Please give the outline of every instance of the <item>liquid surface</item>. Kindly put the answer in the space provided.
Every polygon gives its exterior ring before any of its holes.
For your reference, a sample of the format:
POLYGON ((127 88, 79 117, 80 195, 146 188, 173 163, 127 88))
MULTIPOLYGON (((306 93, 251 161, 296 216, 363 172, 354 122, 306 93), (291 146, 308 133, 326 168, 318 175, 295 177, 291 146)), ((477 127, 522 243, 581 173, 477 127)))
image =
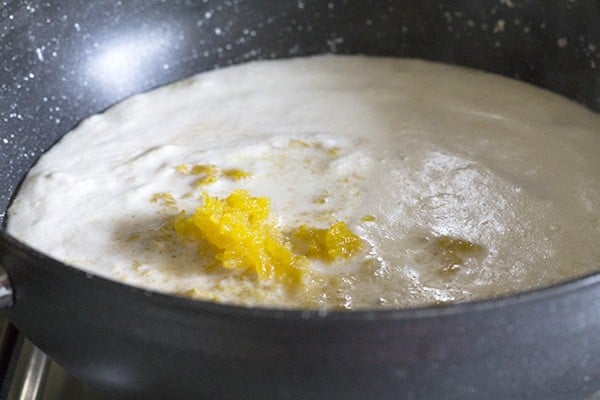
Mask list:
POLYGON ((481 72, 415 60, 338 56, 251 63, 203 74, 127 100, 100 115, 89 118, 52 148, 31 170, 9 212, 8 230, 20 240, 69 264, 124 283, 201 299, 256 306, 315 308, 398 308, 485 298, 546 285, 594 271, 600 266, 600 116, 560 97, 525 84, 481 72), (307 225, 303 240, 340 221, 364 241, 360 252, 345 260, 313 259, 301 285, 291 288, 282 282, 258 280, 254 275, 217 265, 213 248, 181 239, 171 224, 181 211, 189 215, 202 203, 203 193, 222 199, 239 189, 269 199, 277 228, 286 233, 307 225))

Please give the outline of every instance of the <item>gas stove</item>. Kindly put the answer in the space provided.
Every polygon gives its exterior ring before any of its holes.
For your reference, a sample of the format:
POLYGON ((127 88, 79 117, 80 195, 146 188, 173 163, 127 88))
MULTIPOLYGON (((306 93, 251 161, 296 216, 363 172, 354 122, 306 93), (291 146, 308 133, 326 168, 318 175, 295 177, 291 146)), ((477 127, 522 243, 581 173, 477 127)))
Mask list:
MULTIPOLYGON (((71 376, 15 329, 10 323, 0 316, 0 375, 2 382, 0 389, 0 400, 110 400, 109 396, 102 394, 71 376)), ((600 391, 585 399, 573 399, 576 400, 600 400, 600 391)))

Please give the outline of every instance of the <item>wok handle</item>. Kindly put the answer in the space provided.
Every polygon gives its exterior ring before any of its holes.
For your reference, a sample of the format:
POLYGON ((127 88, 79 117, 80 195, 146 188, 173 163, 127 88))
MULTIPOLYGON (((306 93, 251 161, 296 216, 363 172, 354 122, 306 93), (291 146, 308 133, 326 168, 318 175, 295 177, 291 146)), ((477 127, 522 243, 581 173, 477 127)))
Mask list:
POLYGON ((12 286, 8 274, 0 263, 0 309, 6 309, 12 307, 14 303, 14 294, 12 286))

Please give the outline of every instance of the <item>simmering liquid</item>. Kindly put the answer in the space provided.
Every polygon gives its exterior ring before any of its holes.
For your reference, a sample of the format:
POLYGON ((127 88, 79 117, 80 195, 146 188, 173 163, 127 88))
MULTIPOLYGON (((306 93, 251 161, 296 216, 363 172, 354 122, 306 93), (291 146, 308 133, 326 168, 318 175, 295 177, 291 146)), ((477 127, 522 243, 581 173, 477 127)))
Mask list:
POLYGON ((595 271, 600 265, 600 116, 564 98, 520 82, 477 71, 423 61, 355 56, 321 56, 280 61, 256 62, 205 73, 129 99, 100 114, 88 118, 45 154, 30 172, 9 211, 8 231, 20 240, 73 266, 131 285, 208 300, 252 306, 355 309, 399 308, 486 298, 547 285, 595 271), (301 282, 293 285, 277 280, 258 279, 255 273, 224 267, 211 244, 187 240, 172 228, 177 215, 191 215, 203 201, 203 194, 222 200, 238 189, 270 200, 271 218, 286 246, 293 247, 293 232, 303 225, 324 229, 341 221, 363 242, 359 252, 341 260, 310 259, 301 282))

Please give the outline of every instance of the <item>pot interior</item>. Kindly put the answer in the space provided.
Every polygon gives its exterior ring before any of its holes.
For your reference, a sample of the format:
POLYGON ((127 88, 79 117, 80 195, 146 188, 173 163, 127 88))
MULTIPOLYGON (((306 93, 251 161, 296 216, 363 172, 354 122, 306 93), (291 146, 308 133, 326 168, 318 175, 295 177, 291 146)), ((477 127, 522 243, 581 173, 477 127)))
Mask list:
MULTIPOLYGON (((582 340, 598 334, 598 313, 589 304, 598 303, 597 274, 586 287, 562 286, 550 294, 538 292, 499 301, 465 304, 450 308, 380 312, 376 322, 373 313, 338 314, 329 319, 308 315, 243 309, 144 292, 98 278, 91 279, 75 269, 43 268, 60 264, 34 257, 18 248, 10 257, 14 268, 10 278, 19 283, 17 307, 6 312, 14 323, 55 360, 89 382, 135 393, 134 398, 169 396, 177 390, 183 399, 205 394, 207 398, 266 398, 289 391, 291 376, 293 387, 310 397, 331 393, 331 397, 357 398, 368 392, 374 398, 395 398, 401 389, 411 398, 435 397, 444 392, 451 399, 481 397, 481 393, 495 393, 496 398, 509 398, 516 393, 528 393, 530 398, 544 398, 573 391, 588 395, 597 389, 598 375, 597 340, 582 340), (322 358, 330 361, 325 372, 297 366, 322 366, 322 358), (348 373, 353 366, 362 368, 357 376, 348 373)), ((264 0, 170 0, 25 2, 7 0, 0 9, 0 225, 4 226, 7 208, 22 179, 39 156, 81 120, 131 95, 204 71, 253 60, 331 53, 416 57, 486 70, 528 82, 562 94, 600 113, 600 2, 592 0, 550 1, 485 0, 395 1, 302 0, 292 1, 264 0)), ((11 241, 0 241, 0 248, 12 250, 11 241)), ((7 234, 0 227, 0 239, 7 234)))
POLYGON ((600 1, 575 1, 550 4, 541 0, 523 3, 507 0, 422 2, 418 1, 293 1, 174 1, 88 2, 81 0, 54 4, 43 2, 10 2, 0 10, 1 69, 0 76, 0 226, 4 226, 7 208, 21 180, 40 155, 85 117, 98 112, 130 95, 207 70, 252 60, 301 56, 324 53, 360 54, 415 57, 478 68, 523 80, 567 96, 600 112, 600 1))

